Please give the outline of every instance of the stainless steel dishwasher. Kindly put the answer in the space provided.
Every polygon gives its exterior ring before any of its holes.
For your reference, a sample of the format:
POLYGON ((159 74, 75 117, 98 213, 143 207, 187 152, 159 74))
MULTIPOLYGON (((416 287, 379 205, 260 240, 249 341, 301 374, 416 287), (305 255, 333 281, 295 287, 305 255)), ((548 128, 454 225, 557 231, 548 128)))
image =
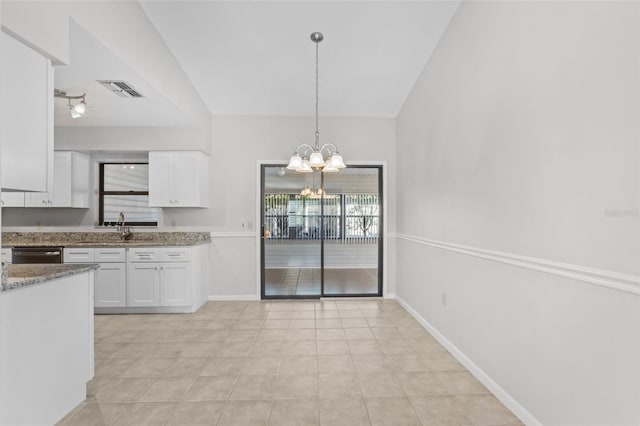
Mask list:
POLYGON ((63 247, 14 247, 12 250, 12 264, 48 264, 63 263, 63 247))

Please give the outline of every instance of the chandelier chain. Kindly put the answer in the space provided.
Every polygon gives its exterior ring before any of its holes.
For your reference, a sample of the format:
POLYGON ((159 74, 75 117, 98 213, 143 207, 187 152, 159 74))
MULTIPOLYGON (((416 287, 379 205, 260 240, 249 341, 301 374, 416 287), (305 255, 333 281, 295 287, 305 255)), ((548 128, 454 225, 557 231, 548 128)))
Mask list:
POLYGON ((319 75, 319 44, 317 41, 315 44, 316 50, 316 54, 315 79, 315 90, 316 88, 315 97, 315 125, 316 129, 315 140, 316 148, 319 148, 319 126, 318 122, 319 108, 319 75))

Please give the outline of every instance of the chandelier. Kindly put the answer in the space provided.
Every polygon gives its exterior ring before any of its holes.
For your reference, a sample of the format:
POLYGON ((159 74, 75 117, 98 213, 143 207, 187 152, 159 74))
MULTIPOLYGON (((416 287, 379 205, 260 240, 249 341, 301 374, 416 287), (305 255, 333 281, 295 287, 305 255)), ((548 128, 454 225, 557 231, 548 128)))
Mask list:
POLYGON ((313 189, 308 186, 305 186, 301 191, 299 195, 303 197, 314 198, 321 198, 325 195, 326 195, 325 191, 320 187, 316 189, 313 189))
POLYGON ((315 44, 316 52, 315 83, 315 145, 303 144, 298 145, 290 159, 287 169, 305 173, 311 173, 316 169, 320 169, 324 172, 337 172, 346 167, 342 157, 339 153, 335 144, 329 143, 320 146, 320 142, 318 120, 318 45, 324 38, 322 33, 318 32, 313 32, 310 37, 315 44))

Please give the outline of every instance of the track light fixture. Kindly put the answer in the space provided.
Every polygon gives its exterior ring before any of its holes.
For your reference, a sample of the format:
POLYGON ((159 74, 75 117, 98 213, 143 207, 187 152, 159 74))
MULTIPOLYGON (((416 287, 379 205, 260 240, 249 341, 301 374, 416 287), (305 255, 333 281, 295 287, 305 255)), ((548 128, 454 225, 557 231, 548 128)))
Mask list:
POLYGON ((58 98, 67 99, 68 101, 69 112, 72 118, 76 119, 82 117, 86 112, 86 100, 85 102, 86 92, 81 95, 74 96, 68 95, 65 91, 54 89, 54 97, 58 98), (81 101, 74 104, 73 105, 72 101, 77 101, 77 100, 81 101))

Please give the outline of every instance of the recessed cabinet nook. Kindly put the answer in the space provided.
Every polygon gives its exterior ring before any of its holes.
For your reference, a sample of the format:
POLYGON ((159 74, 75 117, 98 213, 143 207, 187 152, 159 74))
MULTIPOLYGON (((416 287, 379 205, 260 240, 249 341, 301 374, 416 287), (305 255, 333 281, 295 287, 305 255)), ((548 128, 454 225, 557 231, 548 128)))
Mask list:
POLYGON ((54 151, 54 170, 52 191, 44 192, 25 193, 24 207, 56 207, 89 208, 90 204, 89 199, 90 188, 89 169, 89 156, 81 153, 68 151, 54 151))
POLYGON ((2 192, 1 207, 26 207, 47 208, 54 207, 77 208, 90 208, 90 161, 88 155, 70 151, 55 151, 53 155, 54 163, 53 181, 49 191, 45 192, 2 192))

